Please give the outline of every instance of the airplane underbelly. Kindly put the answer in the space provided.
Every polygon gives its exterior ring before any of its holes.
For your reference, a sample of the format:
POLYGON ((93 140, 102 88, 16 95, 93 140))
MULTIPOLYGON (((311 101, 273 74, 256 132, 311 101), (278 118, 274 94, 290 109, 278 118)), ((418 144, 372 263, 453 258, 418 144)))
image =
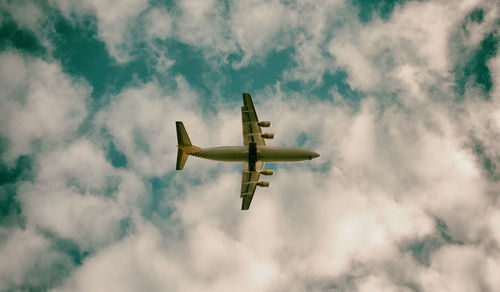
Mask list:
POLYGON ((216 147, 212 148, 204 149, 199 153, 199 157, 213 160, 222 161, 229 161, 227 162, 236 161, 234 162, 247 161, 248 159, 248 148, 246 147, 234 146, 236 147, 229 146, 225 147, 216 147))
POLYGON ((266 147, 258 150, 260 150, 259 160, 266 162, 288 162, 308 160, 310 159, 309 151, 301 148, 295 147, 266 147))

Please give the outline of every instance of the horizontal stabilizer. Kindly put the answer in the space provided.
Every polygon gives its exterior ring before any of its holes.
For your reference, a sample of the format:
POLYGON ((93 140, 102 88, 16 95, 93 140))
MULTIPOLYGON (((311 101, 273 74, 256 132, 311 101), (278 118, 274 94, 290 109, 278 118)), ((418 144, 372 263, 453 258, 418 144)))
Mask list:
POLYGON ((183 124, 184 123, 180 121, 176 121, 176 128, 178 144, 178 150, 176 166, 176 170, 181 170, 183 169, 188 157, 188 153, 185 152, 183 148, 187 148, 184 146, 192 146, 192 145, 186 130, 183 124))
POLYGON ((176 170, 181 170, 183 169, 188 157, 188 154, 187 154, 179 148, 178 149, 177 159, 176 166, 176 170))
POLYGON ((179 147, 180 146, 190 146, 192 145, 186 130, 183 124, 184 123, 180 121, 176 121, 177 138, 179 147))

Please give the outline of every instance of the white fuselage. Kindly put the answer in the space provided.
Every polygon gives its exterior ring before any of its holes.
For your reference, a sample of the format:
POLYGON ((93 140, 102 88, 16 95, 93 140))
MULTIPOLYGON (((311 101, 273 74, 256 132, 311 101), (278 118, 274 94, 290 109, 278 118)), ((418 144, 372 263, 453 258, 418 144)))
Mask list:
MULTIPOLYGON (((286 147, 264 146, 257 146, 257 160, 264 162, 292 162, 297 161, 310 160, 319 156, 319 154, 304 148, 296 147, 286 147)), ((190 154, 191 155, 202 158, 220 161, 236 162, 249 161, 249 146, 222 146, 220 147, 205 148, 190 154)))

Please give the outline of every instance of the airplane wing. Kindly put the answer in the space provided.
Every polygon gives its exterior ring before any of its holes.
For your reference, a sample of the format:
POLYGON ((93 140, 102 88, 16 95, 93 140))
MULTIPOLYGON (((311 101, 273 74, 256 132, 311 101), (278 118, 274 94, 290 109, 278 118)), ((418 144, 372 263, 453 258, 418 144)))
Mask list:
POLYGON ((256 143, 257 146, 261 146, 265 144, 264 138, 261 137, 262 132, 261 128, 258 124, 259 121, 251 98, 250 94, 246 93, 243 93, 243 101, 244 105, 242 108, 242 118, 243 138, 243 142, 245 146, 249 146, 250 143, 256 143))
POLYGON ((258 161, 255 164, 255 168, 253 171, 249 170, 249 162, 243 162, 243 168, 241 188, 242 207, 240 208, 243 210, 248 210, 252 200, 254 193, 255 192, 260 175, 260 171, 264 168, 264 162, 258 161))
POLYGON ((260 173, 264 166, 263 162, 257 160, 256 147, 265 145, 264 138, 261 137, 262 132, 261 127, 258 125, 259 121, 250 94, 246 93, 243 93, 242 121, 243 137, 243 142, 245 146, 249 146, 249 160, 243 163, 242 181, 241 186, 242 210, 248 210, 254 195, 260 175, 260 173))

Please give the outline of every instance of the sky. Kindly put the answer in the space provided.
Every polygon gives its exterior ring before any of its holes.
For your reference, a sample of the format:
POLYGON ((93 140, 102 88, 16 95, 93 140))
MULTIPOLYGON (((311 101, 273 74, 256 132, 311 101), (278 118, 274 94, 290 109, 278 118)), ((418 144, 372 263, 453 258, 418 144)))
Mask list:
POLYGON ((44 1, 0 0, 0 291, 496 291, 500 285, 500 3, 496 0, 435 0, 423 1, 345 0, 174 0, 48 0, 44 1), (189 158, 183 171, 175 171, 176 149, 175 121, 183 120, 194 146, 242 145, 241 118, 242 92, 251 92, 259 118, 272 121, 271 131, 277 135, 267 145, 304 146, 322 155, 311 162, 265 165, 276 172, 270 179, 270 188, 257 189, 249 211, 240 211, 241 164, 189 158))

